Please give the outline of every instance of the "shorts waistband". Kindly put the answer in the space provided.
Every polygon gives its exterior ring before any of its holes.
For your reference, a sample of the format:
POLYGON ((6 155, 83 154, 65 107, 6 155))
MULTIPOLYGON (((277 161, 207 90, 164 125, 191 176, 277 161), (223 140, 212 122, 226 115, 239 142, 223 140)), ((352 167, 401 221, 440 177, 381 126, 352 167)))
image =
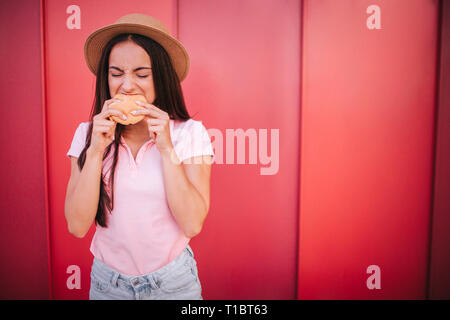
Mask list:
POLYGON ((113 269, 97 258, 95 256, 93 261, 92 272, 98 274, 104 279, 108 279, 116 287, 119 279, 129 285, 136 287, 149 282, 152 287, 159 287, 159 282, 163 279, 170 269, 171 269, 176 265, 182 263, 187 263, 189 257, 194 258, 194 254, 190 246, 188 245, 177 258, 167 264, 159 269, 147 274, 136 276, 131 276, 123 274, 113 269))

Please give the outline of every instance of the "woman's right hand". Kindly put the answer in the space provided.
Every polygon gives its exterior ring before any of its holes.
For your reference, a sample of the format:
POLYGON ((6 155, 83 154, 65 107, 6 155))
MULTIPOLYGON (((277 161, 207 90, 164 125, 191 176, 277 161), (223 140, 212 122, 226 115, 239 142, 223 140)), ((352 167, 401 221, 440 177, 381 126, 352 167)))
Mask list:
POLYGON ((126 118, 125 114, 118 110, 114 109, 109 109, 109 107, 121 101, 117 99, 110 99, 105 101, 101 112, 93 117, 93 126, 91 139, 91 143, 88 150, 92 153, 95 153, 103 155, 104 151, 109 144, 111 144, 114 139, 116 125, 117 123, 108 119, 112 115, 116 116, 121 117, 125 120, 126 118))

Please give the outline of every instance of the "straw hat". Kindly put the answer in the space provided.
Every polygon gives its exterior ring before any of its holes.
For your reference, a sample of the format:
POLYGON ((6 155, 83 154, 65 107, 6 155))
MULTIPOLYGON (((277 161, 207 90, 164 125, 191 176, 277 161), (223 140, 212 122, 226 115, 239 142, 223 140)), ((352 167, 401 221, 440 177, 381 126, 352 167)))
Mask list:
POLYGON ((120 18, 113 24, 105 26, 96 30, 89 35, 85 42, 84 51, 85 59, 90 70, 96 75, 99 61, 104 47, 110 39, 122 33, 134 33, 149 37, 159 43, 167 52, 171 59, 174 68, 179 78, 180 82, 186 78, 189 70, 189 57, 187 52, 183 45, 178 40, 171 36, 163 23, 156 19, 150 16, 142 14, 135 13, 125 15, 120 18))

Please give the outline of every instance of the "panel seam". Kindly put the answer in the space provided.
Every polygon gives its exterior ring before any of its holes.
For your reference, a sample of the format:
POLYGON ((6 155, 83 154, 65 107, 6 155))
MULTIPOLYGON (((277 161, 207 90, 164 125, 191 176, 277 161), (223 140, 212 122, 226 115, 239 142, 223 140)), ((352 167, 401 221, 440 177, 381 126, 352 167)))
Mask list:
POLYGON ((45 209, 46 229, 47 253, 48 272, 49 294, 49 299, 53 301, 53 295, 51 253, 50 230, 49 200, 48 181, 48 155, 47 132, 47 124, 46 117, 47 119, 46 106, 46 79, 45 46, 45 0, 40 0, 40 38, 41 46, 40 44, 41 58, 41 93, 42 115, 43 144, 44 182, 44 203, 45 209))
POLYGON ((437 40, 436 67, 436 76, 435 99, 434 104, 435 112, 434 117, 433 140, 433 144, 431 157, 432 159, 431 182, 430 209, 430 214, 428 234, 428 253, 426 267, 425 299, 430 300, 431 280, 432 248, 433 224, 434 208, 436 181, 436 173, 437 149, 438 128, 440 93, 440 81, 441 67, 442 45, 443 10, 443 1, 440 0, 438 4, 437 40))

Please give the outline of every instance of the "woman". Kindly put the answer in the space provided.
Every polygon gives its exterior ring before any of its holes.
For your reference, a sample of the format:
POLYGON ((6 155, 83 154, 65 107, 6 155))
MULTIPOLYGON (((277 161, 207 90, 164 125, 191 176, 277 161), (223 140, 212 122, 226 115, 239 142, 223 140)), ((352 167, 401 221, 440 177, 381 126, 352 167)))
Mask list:
POLYGON ((210 174, 213 152, 209 136, 203 124, 190 118, 185 106, 180 83, 186 77, 189 67, 189 58, 183 46, 169 34, 161 22, 147 15, 132 14, 122 17, 113 24, 94 31, 87 39, 85 45, 85 58, 90 69, 96 76, 96 88, 95 99, 89 122, 80 123, 76 131, 68 154, 71 158, 71 174, 66 193, 65 215, 70 233, 79 238, 84 237, 95 219, 96 229, 90 249, 94 256, 91 274, 90 299, 202 299, 197 267, 193 252, 188 244, 190 239, 199 233, 209 210, 210 174), (127 96, 141 95, 145 98, 136 114, 145 118, 136 124, 123 125, 112 120, 113 116, 126 118, 125 114, 113 107, 122 101, 114 98, 118 93, 127 96))

